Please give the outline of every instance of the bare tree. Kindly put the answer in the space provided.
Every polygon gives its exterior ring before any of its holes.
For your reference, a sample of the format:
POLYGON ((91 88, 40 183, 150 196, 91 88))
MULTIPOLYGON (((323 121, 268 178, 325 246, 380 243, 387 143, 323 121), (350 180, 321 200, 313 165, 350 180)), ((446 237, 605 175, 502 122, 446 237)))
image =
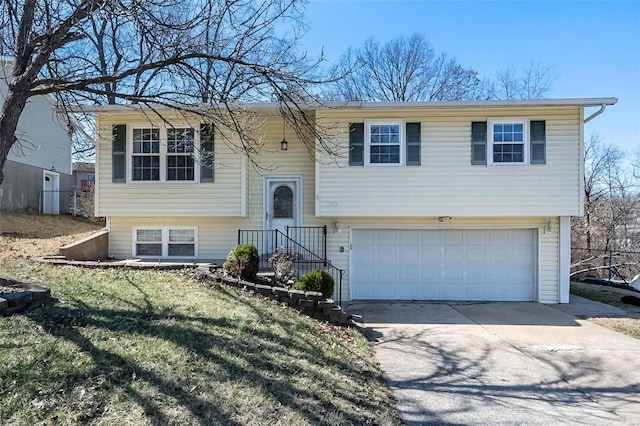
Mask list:
POLYGON ((478 78, 478 73, 471 68, 464 67, 443 53, 437 53, 429 42, 423 35, 415 34, 407 38, 400 37, 381 44, 371 39, 367 40, 362 48, 351 48, 346 51, 333 70, 336 81, 327 97, 334 100, 357 101, 432 101, 474 99, 482 97, 484 92, 484 82, 478 78))
POLYGON ((327 82, 317 76, 316 67, 321 58, 313 61, 295 52, 298 31, 290 32, 283 36, 278 28, 297 28, 303 25, 300 0, 151 0, 144 2, 133 0, 0 0, 1 52, 10 52, 13 62, 7 93, 0 110, 0 184, 3 180, 2 172, 10 148, 17 143, 16 130, 19 119, 30 96, 55 95, 63 109, 71 109, 84 104, 143 104, 160 114, 161 107, 170 107, 188 114, 197 114, 223 128, 233 130, 240 138, 239 147, 253 159, 261 142, 247 130, 252 115, 237 106, 242 103, 277 99, 281 103, 283 115, 312 153, 317 139, 319 149, 332 153, 334 147, 312 123, 303 106, 315 99, 314 86, 327 82))
POLYGON ((572 242, 573 250, 572 257, 573 275, 607 269, 611 266, 619 269, 621 277, 630 273, 626 268, 638 262, 633 252, 640 251, 640 242, 637 237, 638 230, 636 226, 640 201, 631 175, 625 166, 625 154, 615 146, 603 143, 599 135, 593 133, 585 145, 584 158, 585 169, 584 178, 584 216, 572 218, 572 242), (614 251, 620 253, 612 263, 611 256, 614 251))
POLYGON ((519 99, 537 99, 542 98, 550 94, 553 83, 556 78, 551 68, 538 62, 531 62, 527 67, 519 68, 512 66, 497 72, 495 81, 491 86, 489 95, 491 98, 504 100, 519 99))

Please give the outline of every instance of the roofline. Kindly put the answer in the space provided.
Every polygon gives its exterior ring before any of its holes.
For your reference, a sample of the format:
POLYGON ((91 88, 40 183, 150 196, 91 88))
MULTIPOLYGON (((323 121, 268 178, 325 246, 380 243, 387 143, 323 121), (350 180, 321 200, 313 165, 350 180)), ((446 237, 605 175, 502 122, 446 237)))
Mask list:
MULTIPOLYGON (((305 108, 314 110, 331 109, 380 109, 445 108, 506 107, 549 106, 577 106, 588 107, 605 105, 609 106, 617 104, 618 99, 614 97, 605 97, 601 98, 570 98, 548 99, 513 100, 454 101, 421 102, 330 102, 304 105, 305 108)), ((79 106, 71 108, 71 112, 86 113, 101 113, 118 112, 131 110, 138 111, 147 111, 153 108, 137 104, 139 105, 113 105, 79 106)), ((277 110, 281 104, 274 102, 266 102, 262 103, 252 103, 238 104, 239 108, 250 110, 277 110)), ((168 110, 175 108, 157 105, 152 110, 168 110)), ((206 104, 207 109, 212 107, 206 104)))

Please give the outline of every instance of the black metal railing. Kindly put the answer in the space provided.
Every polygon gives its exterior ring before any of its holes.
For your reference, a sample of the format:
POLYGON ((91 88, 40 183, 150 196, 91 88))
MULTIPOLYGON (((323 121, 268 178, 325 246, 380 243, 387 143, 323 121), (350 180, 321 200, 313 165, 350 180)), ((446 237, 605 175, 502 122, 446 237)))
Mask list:
POLYGON ((287 237, 302 245, 307 249, 323 259, 326 259, 327 248, 326 244, 327 226, 289 226, 285 227, 285 233, 287 237))
MULTIPOLYGON (((272 269, 268 259, 277 251, 284 252, 291 255, 296 271, 297 279, 306 273, 318 269, 326 270, 333 277, 334 281, 337 285, 334 291, 334 299, 337 295, 338 303, 342 306, 342 288, 343 278, 345 271, 336 267, 327 260, 325 256, 320 256, 286 234, 278 230, 238 230, 238 244, 251 244, 256 247, 260 256, 260 270, 268 270, 272 269)), ((324 253, 326 253, 326 245, 323 246, 324 253)))

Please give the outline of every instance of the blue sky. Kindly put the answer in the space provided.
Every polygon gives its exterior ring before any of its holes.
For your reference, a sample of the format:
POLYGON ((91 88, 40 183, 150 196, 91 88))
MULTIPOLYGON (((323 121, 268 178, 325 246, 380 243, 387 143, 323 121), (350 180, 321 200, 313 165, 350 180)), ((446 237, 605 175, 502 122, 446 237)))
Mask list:
POLYGON ((599 133, 607 143, 616 145, 630 153, 640 145, 640 1, 460 1, 379 1, 311 0, 306 9, 306 18, 310 26, 301 46, 310 54, 318 54, 323 47, 327 60, 334 62, 349 46, 360 47, 369 36, 381 42, 397 37, 420 33, 425 35, 437 52, 445 52, 463 65, 473 67, 483 76, 493 77, 496 71, 509 66, 527 66, 532 60, 551 66, 556 77, 550 98, 592 97, 617 97, 619 102, 585 126, 586 139, 593 132, 599 133))

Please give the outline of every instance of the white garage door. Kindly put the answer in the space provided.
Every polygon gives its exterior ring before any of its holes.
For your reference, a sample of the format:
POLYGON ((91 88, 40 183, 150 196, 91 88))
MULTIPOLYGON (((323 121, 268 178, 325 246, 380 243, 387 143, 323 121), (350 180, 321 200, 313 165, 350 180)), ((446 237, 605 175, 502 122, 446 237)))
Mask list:
POLYGON ((504 230, 354 230, 352 234, 351 271, 351 299, 446 300, 521 301, 534 301, 535 266, 534 230, 528 229, 504 230))

